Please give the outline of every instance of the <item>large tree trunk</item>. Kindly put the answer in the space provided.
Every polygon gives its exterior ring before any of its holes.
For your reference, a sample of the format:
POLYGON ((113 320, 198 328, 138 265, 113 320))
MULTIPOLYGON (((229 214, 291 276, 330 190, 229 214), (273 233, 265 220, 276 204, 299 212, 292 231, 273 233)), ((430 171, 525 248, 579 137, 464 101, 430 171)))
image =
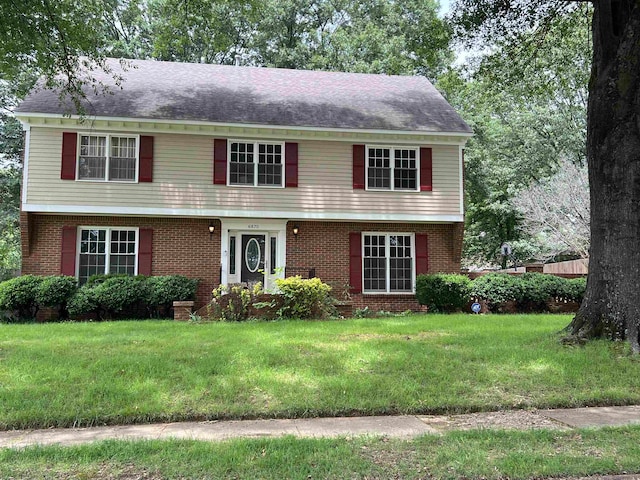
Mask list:
POLYGON ((640 321, 640 0, 594 0, 593 31, 594 53, 588 107, 587 151, 591 200, 591 240, 589 273, 586 295, 578 312, 568 328, 571 335, 586 338, 628 339, 634 351, 639 353, 638 328, 640 321))

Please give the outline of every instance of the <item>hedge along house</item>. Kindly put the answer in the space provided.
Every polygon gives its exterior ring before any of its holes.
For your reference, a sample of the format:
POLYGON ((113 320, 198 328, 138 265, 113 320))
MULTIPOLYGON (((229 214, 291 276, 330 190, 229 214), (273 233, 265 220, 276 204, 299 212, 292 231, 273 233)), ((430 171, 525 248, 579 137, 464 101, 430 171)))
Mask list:
MULTIPOLYGON (((198 304, 206 302, 216 285, 261 281, 271 290, 275 279, 290 275, 317 276, 334 287, 337 295, 349 293, 355 306, 394 310, 417 308, 414 293, 416 275, 425 272, 459 272, 463 229, 463 147, 472 131, 426 78, 144 61, 135 61, 122 72, 119 61, 108 62, 125 80, 108 95, 87 94, 85 118, 68 114, 71 108, 60 103, 57 92, 44 89, 32 91, 15 112, 26 132, 22 214, 23 274, 74 274, 82 284, 95 273, 120 273, 154 275, 180 274, 199 279, 198 304)), ((108 74, 97 77, 107 85, 114 82, 108 74)))

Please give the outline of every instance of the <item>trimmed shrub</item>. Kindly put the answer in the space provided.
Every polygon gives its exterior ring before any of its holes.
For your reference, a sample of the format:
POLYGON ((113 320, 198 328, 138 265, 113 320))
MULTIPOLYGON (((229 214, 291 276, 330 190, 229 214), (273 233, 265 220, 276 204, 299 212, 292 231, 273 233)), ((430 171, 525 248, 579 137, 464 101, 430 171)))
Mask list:
POLYGON ((520 295, 516 298, 519 311, 536 311, 540 312, 546 310, 546 302, 551 298, 555 298, 558 292, 563 291, 566 281, 560 277, 538 273, 525 273, 518 277, 520 285, 520 295))
POLYGON ((287 318, 296 318, 300 319, 315 318, 322 318, 333 314, 333 303, 330 295, 331 287, 323 282, 318 278, 307 279, 303 279, 299 276, 296 276, 287 278, 274 280, 283 298, 283 305, 278 312, 280 317, 287 318))
POLYGON ((567 300, 576 302, 581 303, 584 297, 586 289, 587 278, 580 278, 570 279, 566 280, 565 289, 562 295, 558 295, 558 296, 567 300))
POLYGON ((124 313, 128 316, 136 317, 140 316, 138 312, 140 305, 149 295, 149 289, 144 276, 128 276, 114 276, 105 279, 100 283, 93 287, 93 293, 101 309, 105 311, 110 318, 118 314, 124 313))
POLYGON ((36 291, 36 300, 41 307, 50 307, 57 308, 59 320, 68 318, 67 305, 77 289, 77 281, 74 277, 68 276, 50 276, 43 277, 36 291))
POLYGON ((452 312, 461 310, 469 302, 471 287, 471 281, 466 275, 450 274, 431 274, 427 275, 418 275, 416 281, 416 298, 421 305, 427 305, 429 312, 452 312))
POLYGON ((77 317, 89 314, 94 313, 97 320, 101 318, 99 304, 97 300, 94 287, 86 284, 76 290, 75 294, 71 298, 68 303, 67 308, 70 316, 77 317))
POLYGON ((495 311, 499 305, 511 301, 516 301, 522 297, 522 286, 518 277, 507 274, 497 273, 490 273, 492 274, 483 275, 474 280, 471 285, 471 297, 486 301, 490 310, 495 311))
POLYGON ((23 275, 0 283, 0 309, 6 312, 8 320, 13 322, 26 321, 35 319, 39 308, 36 298, 38 287, 42 281, 42 277, 31 275, 23 275))
POLYGON ((154 315, 164 314, 168 315, 174 301, 182 301, 195 300, 195 297, 199 279, 192 279, 179 275, 171 275, 167 276, 147 277, 148 292, 147 303, 154 315))

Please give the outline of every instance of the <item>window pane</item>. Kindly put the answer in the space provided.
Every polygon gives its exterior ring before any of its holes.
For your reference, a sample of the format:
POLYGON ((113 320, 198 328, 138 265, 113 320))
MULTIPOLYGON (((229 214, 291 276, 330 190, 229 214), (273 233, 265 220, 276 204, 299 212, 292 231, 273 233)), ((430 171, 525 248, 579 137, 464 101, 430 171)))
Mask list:
POLYGON ((412 271, 413 259, 411 255, 411 236, 407 235, 398 236, 392 235, 389 238, 390 249, 389 247, 390 263, 390 282, 389 291, 412 291, 413 280, 412 275, 412 271))
POLYGON ((254 185, 254 170, 255 168, 254 163, 253 144, 235 142, 231 144, 230 172, 229 183, 232 185, 254 185))
POLYGON ((378 148, 377 149, 369 148, 368 151, 367 169, 368 181, 368 187, 374 189, 390 189, 391 170, 390 165, 390 150, 378 148))
POLYGON ((282 186, 282 158, 281 145, 267 144, 258 144, 258 185, 263 186, 282 186))
POLYGON ((136 258, 135 251, 136 247, 135 234, 134 230, 115 230, 111 230, 110 241, 109 273, 116 274, 123 274, 134 275, 136 258))
POLYGON ((364 256, 363 260, 364 268, 364 291, 386 291, 386 237, 383 235, 364 235, 364 256))
POLYGON ((394 152, 394 189, 405 190, 417 190, 417 175, 416 154, 416 150, 396 149, 394 152))
POLYGON ((106 156, 106 137, 82 135, 80 149, 78 174, 78 178, 83 179, 105 180, 106 156))
POLYGON ((79 283, 84 284, 92 275, 105 273, 106 251, 106 230, 90 229, 83 229, 80 236, 81 242, 80 241, 79 266, 79 283))

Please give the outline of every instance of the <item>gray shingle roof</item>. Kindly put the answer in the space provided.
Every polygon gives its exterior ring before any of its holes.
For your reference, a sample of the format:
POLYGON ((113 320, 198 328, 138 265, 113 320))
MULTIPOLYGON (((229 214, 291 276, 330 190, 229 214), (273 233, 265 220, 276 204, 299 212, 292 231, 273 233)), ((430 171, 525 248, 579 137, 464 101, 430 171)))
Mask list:
MULTIPOLYGON (((418 77, 328 72, 135 60, 130 62, 137 67, 123 71, 123 88, 111 87, 113 95, 96 95, 88 92, 87 114, 93 116, 196 121, 301 127, 371 129, 428 132, 472 132, 469 127, 426 78, 418 77)), ((70 107, 60 104, 56 91, 40 89, 30 93, 15 112, 63 114, 71 111, 70 107)), ((114 83, 110 76, 101 72, 93 74, 109 86, 114 83)), ((120 63, 110 59, 110 64, 116 73, 121 72, 120 63)))

